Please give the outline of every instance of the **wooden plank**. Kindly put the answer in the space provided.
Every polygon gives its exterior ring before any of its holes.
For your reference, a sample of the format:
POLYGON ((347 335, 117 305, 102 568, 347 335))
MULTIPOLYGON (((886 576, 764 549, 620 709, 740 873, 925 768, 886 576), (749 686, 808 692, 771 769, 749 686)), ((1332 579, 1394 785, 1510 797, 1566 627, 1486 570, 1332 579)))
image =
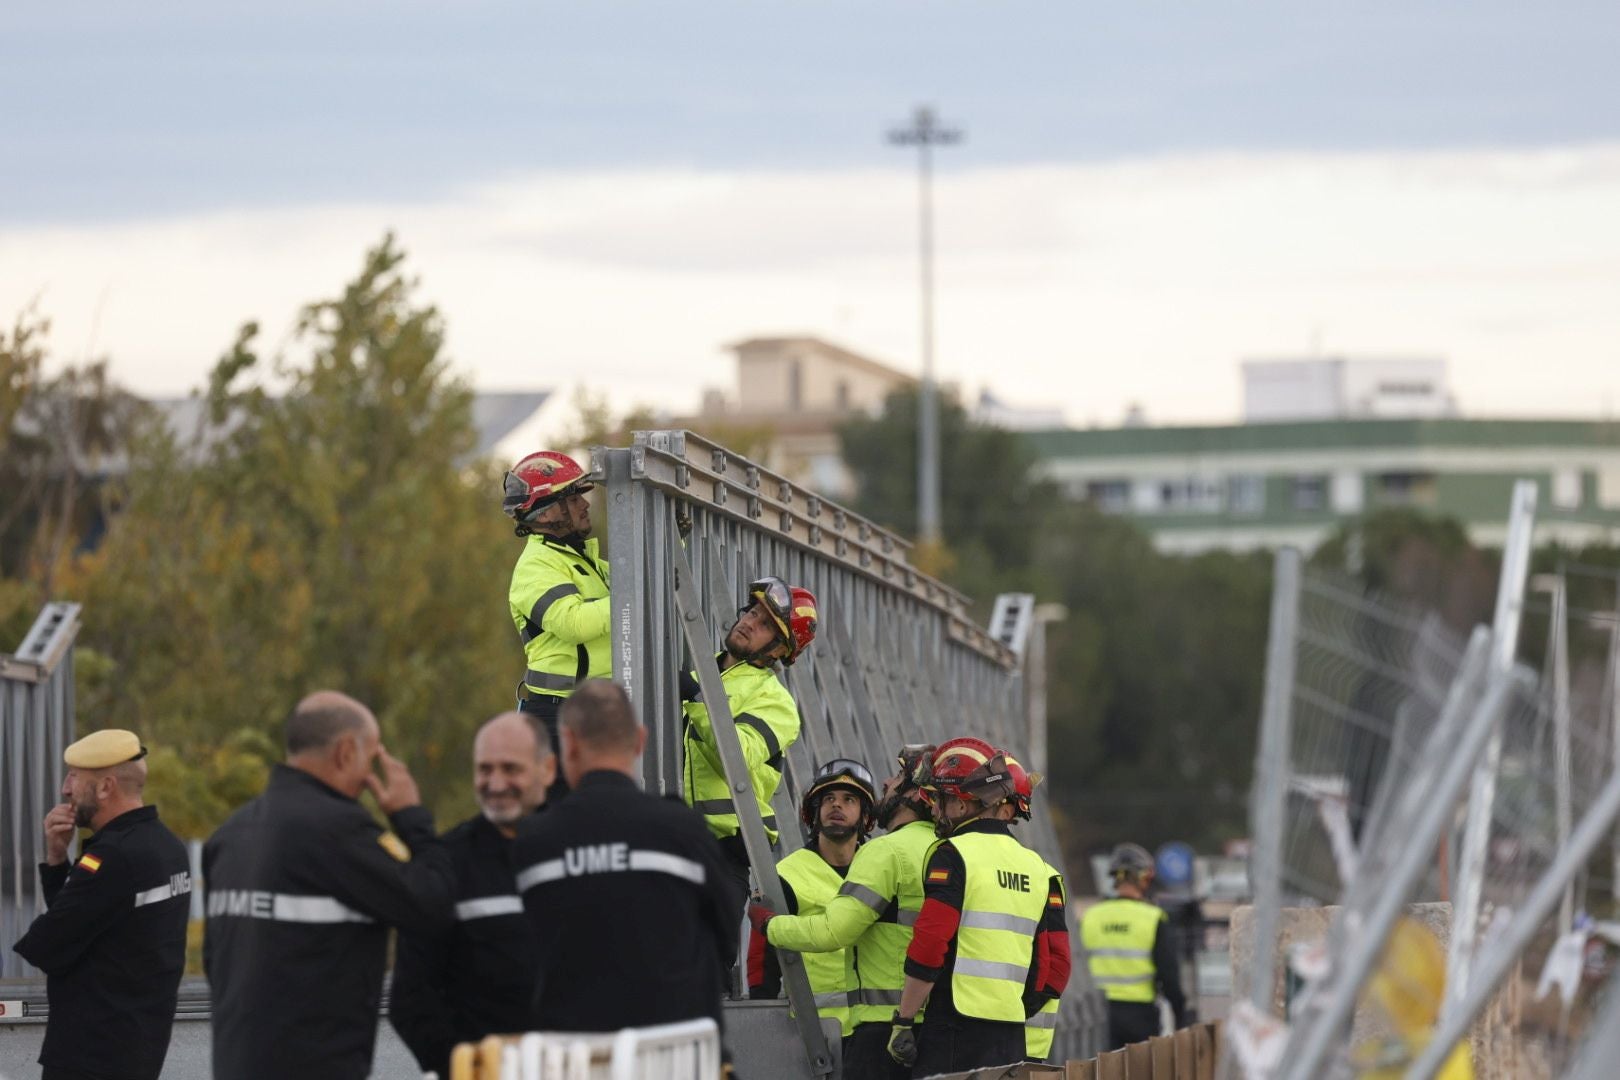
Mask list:
POLYGON ((1151 1057, 1151 1080, 1175 1080, 1174 1047, 1174 1038, 1170 1036, 1161 1036, 1150 1040, 1148 1045, 1151 1057))
POLYGON ((1193 1029, 1195 1044, 1195 1070, 1191 1080, 1215 1080, 1218 1062, 1214 1037, 1214 1028, 1210 1025, 1202 1024, 1193 1029))
POLYGON ((1089 1059, 1084 1061, 1070 1061, 1066 1063, 1065 1080, 1098 1080, 1097 1065, 1096 1059, 1089 1059))
POLYGON ((1173 1067, 1170 1075, 1176 1080, 1194 1080, 1196 1073, 1196 1057, 1195 1038, 1191 1028, 1182 1028, 1176 1032, 1172 1038, 1173 1050, 1173 1067))
POLYGON ((1147 1041, 1128 1045, 1124 1049, 1126 1060, 1126 1080, 1153 1080, 1151 1052, 1147 1041))
POLYGON ((1097 1066, 1096 1076, 1098 1080, 1126 1080, 1125 1054, 1123 1050, 1101 1053, 1096 1060, 1097 1066))

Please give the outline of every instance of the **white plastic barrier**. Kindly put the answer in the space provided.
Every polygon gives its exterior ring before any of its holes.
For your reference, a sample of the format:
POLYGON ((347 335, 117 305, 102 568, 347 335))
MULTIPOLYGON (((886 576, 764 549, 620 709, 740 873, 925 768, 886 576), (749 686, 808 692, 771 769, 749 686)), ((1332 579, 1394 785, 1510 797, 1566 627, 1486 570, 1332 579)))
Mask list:
POLYGON ((528 1033, 500 1046, 498 1074, 491 1070, 452 1071, 452 1080, 715 1080, 722 1072, 718 1026, 708 1017, 671 1024, 627 1029, 606 1033, 528 1033))

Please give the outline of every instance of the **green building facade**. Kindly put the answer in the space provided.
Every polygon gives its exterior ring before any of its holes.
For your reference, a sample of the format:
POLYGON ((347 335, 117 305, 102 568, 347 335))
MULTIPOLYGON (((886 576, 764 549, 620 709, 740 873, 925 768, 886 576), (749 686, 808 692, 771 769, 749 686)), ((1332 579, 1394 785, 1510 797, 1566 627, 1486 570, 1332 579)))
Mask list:
POLYGON ((1620 422, 1573 420, 1506 420, 1446 418, 1329 420, 1214 426, 1035 431, 1025 435, 1038 455, 1040 471, 1070 497, 1137 520, 1161 551, 1247 550, 1291 544, 1310 551, 1343 522, 1388 507, 1410 507, 1461 520, 1477 544, 1501 545, 1512 486, 1521 477, 1538 483, 1538 540, 1571 544, 1620 543, 1620 422))

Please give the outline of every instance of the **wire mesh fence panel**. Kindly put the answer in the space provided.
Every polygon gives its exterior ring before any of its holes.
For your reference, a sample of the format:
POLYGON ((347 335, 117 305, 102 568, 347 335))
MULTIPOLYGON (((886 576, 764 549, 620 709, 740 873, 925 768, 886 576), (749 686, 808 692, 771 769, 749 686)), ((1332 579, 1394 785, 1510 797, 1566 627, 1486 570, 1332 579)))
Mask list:
POLYGON ((1301 584, 1292 693, 1281 870, 1285 903, 1326 903, 1338 900, 1357 866, 1357 846, 1381 804, 1421 767, 1418 751, 1434 726, 1462 660, 1463 639, 1437 619, 1368 594, 1345 580, 1314 570, 1305 575, 1301 584))

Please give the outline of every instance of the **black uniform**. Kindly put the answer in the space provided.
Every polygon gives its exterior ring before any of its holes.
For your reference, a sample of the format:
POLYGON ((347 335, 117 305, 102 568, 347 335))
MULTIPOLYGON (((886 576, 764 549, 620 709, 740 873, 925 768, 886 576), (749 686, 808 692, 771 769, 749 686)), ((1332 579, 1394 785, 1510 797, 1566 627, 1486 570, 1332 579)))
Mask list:
POLYGON ((370 1073, 389 926, 428 931, 449 917, 453 886, 450 853, 435 835, 430 812, 415 806, 392 815, 390 822, 414 858, 382 831, 362 805, 299 769, 277 764, 265 792, 239 809, 211 837, 204 850, 203 872, 207 888, 207 918, 204 957, 212 999, 213 1072, 222 1080, 356 1080, 370 1073))
POLYGON ((534 937, 516 889, 511 863, 512 841, 480 814, 449 830, 442 839, 454 858, 456 885, 454 919, 431 932, 403 932, 399 935, 389 1009, 390 1021, 423 1068, 448 1078, 450 1053, 458 1042, 476 1041, 489 1034, 526 1031, 535 982, 536 952, 534 937))
POLYGON ((144 805, 110 821, 84 844, 80 858, 72 864, 40 865, 40 879, 48 910, 37 918, 13 949, 46 974, 49 1017, 39 1061, 52 1073, 74 1073, 109 1080, 157 1080, 167 1052, 184 965, 191 879, 186 845, 159 821, 156 807, 144 805))
POLYGON ((719 1023, 723 974, 736 957, 741 902, 721 853, 703 818, 680 802, 641 792, 630 777, 607 770, 586 774, 568 798, 522 825, 513 848, 514 865, 527 916, 537 935, 538 977, 529 1027, 542 1030, 603 1031, 711 1016, 719 1023))

